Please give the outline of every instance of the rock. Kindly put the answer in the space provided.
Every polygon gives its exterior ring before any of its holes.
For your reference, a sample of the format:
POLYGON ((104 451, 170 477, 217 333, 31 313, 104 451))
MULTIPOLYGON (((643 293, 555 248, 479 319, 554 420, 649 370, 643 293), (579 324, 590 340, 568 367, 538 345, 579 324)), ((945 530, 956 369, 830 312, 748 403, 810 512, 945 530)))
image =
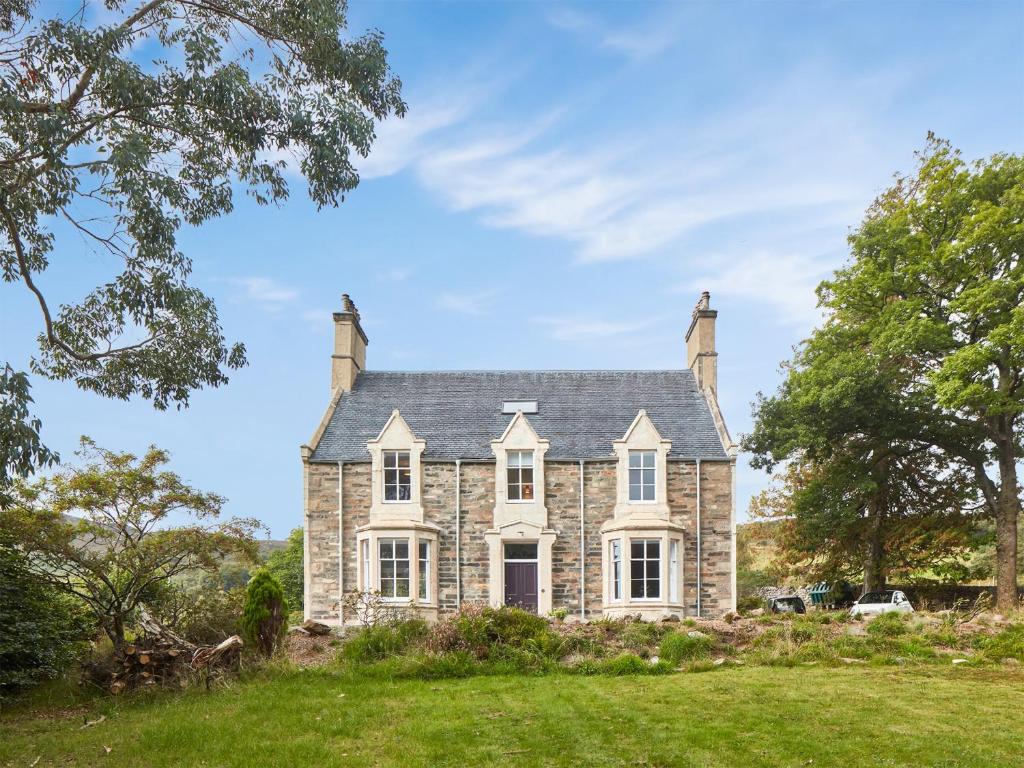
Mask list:
POLYGON ((1020 662, 1017 658, 1008 657, 1001 660, 1002 664, 1016 666, 1020 665, 1020 662))
POLYGON ((846 664, 864 664, 868 663, 865 660, 845 657, 840 657, 840 661, 846 664))
POLYGON ((864 626, 860 624, 851 624, 846 627, 845 633, 850 636, 865 636, 868 634, 864 626))
POLYGON ((697 630, 692 630, 687 633, 687 635, 692 638, 706 638, 707 636, 706 634, 697 630))
POLYGON ((308 633, 308 634, 320 636, 330 634, 331 628, 326 625, 311 619, 304 622, 300 627, 308 633))
POLYGON ((309 636, 311 633, 301 626, 296 625, 289 628, 288 630, 288 634, 292 634, 305 636, 309 636))
POLYGON ((721 666, 726 663, 726 659, 724 658, 718 658, 713 661, 714 666, 721 666))
POLYGON ((766 611, 762 608, 757 608, 748 612, 748 616, 752 617, 756 617, 763 616, 766 611))
POLYGON ((653 665, 657 665, 659 661, 659 657, 655 655, 649 658, 649 662, 653 667, 653 665))
POLYGON ((968 659, 962 658, 956 658, 952 660, 952 664, 955 665, 965 664, 968 663, 968 659))

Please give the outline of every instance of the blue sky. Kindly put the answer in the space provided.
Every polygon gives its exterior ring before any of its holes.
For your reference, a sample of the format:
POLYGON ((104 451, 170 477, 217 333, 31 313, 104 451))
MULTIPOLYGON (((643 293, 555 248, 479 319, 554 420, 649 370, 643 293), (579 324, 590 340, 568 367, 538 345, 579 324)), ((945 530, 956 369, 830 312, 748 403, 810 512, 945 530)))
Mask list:
MULTIPOLYGON (((358 303, 369 339, 368 365, 375 369, 528 368, 675 368, 685 366, 683 335, 699 291, 710 289, 718 317, 720 399, 734 436, 749 430, 752 399, 779 383, 779 363, 816 323, 814 286, 845 259, 845 234, 896 170, 908 170, 929 129, 951 140, 970 158, 1024 148, 1024 2, 699 3, 354 2, 350 12, 351 30, 382 29, 410 109, 407 118, 381 125, 376 150, 361 166, 364 181, 340 208, 318 211, 306 200, 302 179, 292 179, 293 199, 283 208, 261 209, 240 197, 233 215, 181 235, 182 248, 195 262, 194 281, 218 300, 227 336, 247 343, 250 363, 224 388, 196 393, 188 410, 158 413, 144 402, 116 403, 36 378, 34 391, 46 441, 70 460, 79 435, 87 434, 107 448, 141 451, 152 442, 173 451, 173 467, 196 486, 228 496, 227 513, 258 517, 278 539, 302 522, 299 445, 308 440, 328 400, 332 312, 345 291, 358 303)), ((38 281, 55 300, 78 298, 118 266, 73 237, 62 240, 52 266, 38 281)), ((0 283, 0 359, 25 368, 41 321, 24 287, 0 283)), ((741 459, 739 509, 767 482, 741 459)))

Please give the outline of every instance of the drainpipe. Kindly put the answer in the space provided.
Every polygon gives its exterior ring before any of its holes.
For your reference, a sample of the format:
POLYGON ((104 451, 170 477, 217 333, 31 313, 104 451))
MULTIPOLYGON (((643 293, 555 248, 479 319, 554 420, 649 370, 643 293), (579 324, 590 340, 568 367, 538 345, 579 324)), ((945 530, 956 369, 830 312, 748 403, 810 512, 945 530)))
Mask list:
POLYGON ((585 562, 586 556, 585 533, 585 525, 584 482, 584 459, 579 459, 580 479, 579 491, 580 501, 579 513, 580 519, 580 617, 581 621, 585 620, 585 562))
POLYGON ((697 555, 696 582, 697 597, 696 602, 697 618, 701 618, 702 565, 701 554, 701 478, 700 474, 701 468, 701 461, 698 457, 696 460, 696 521, 697 525, 696 546, 697 555))
POLYGON ((455 565, 456 577, 456 610, 461 610, 461 507, 460 503, 461 499, 461 459, 456 459, 455 464, 456 469, 455 490, 455 513, 456 517, 455 526, 455 557, 456 561, 455 565))
POLYGON ((338 519, 339 531, 338 542, 339 564, 339 576, 338 580, 339 586, 339 617, 340 627, 344 630, 344 545, 343 547, 344 533, 343 500, 343 475, 344 461, 338 461, 338 519))

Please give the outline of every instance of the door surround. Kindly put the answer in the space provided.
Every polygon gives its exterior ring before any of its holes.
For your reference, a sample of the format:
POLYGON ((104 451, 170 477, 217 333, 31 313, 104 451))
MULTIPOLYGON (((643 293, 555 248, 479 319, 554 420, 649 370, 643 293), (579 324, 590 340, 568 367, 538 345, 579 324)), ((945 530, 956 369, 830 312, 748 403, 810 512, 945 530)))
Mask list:
POLYGON ((485 532, 484 537, 488 545, 489 565, 488 604, 496 609, 504 605, 505 593, 505 568, 504 547, 505 543, 537 543, 537 578, 538 582, 537 613, 542 616, 550 614, 552 607, 552 549, 557 532, 524 522, 518 522, 485 532))

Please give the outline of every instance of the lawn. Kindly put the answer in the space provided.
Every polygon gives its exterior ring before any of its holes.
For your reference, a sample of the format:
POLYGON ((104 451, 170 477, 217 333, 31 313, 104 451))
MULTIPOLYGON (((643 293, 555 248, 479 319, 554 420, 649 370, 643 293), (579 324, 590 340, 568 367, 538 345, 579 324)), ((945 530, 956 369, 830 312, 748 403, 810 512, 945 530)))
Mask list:
POLYGON ((1003 669, 795 668, 742 668, 655 677, 479 677, 459 680, 390 682, 354 678, 323 669, 266 674, 211 693, 203 691, 97 701, 71 714, 9 712, 0 719, 0 766, 79 766, 444 766, 801 766, 1019 766, 1024 752, 1024 674, 1003 669), (107 716, 102 723, 82 729, 82 721, 107 716))

